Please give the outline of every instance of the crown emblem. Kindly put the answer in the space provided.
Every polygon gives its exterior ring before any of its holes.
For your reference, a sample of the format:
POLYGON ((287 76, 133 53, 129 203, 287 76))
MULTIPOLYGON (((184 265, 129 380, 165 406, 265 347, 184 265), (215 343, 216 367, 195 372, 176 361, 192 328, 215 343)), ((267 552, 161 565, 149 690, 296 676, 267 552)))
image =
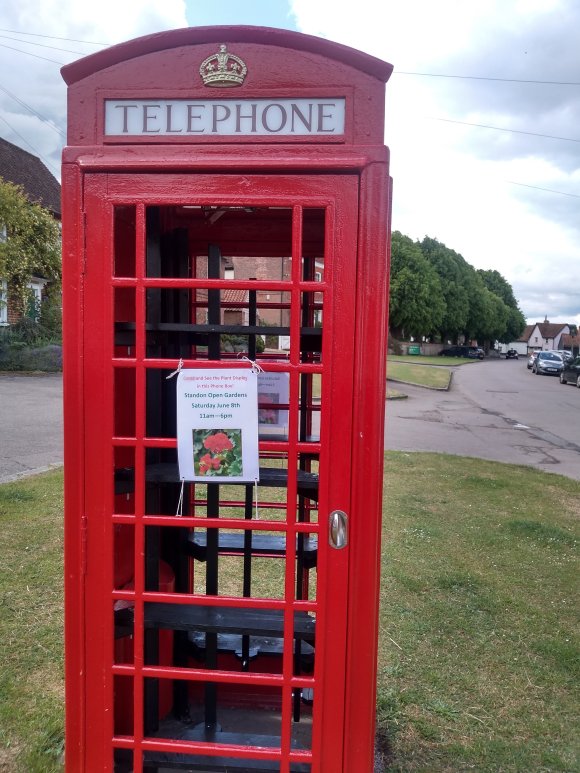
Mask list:
POLYGON ((200 66, 200 73, 205 86, 228 87, 242 85, 248 69, 242 59, 233 54, 227 52, 227 46, 223 44, 220 47, 219 52, 205 59, 200 66))

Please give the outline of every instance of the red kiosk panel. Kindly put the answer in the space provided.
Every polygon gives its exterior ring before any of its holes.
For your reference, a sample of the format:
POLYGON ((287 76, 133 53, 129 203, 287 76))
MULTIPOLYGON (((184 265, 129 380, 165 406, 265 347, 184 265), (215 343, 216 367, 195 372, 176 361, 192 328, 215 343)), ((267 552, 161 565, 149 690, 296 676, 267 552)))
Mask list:
POLYGON ((71 112, 64 170, 65 349, 67 770, 72 772, 275 771, 282 773, 371 773, 373 756, 387 299, 388 180, 386 151, 382 146, 382 89, 391 67, 358 52, 298 34, 257 28, 178 30, 125 44, 66 67, 71 112), (215 472, 239 438, 231 428, 205 438, 196 482, 179 473, 176 373, 183 367, 195 373, 257 370, 259 479, 230 482, 215 472), (204 82, 190 83, 193 64, 204 82))

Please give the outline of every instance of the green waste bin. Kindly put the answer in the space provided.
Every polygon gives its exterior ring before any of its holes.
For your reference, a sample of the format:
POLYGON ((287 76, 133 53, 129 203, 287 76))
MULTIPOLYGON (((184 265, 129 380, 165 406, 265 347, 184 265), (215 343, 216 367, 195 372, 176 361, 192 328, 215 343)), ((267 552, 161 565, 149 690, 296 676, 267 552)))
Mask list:
POLYGON ((412 344, 408 346, 408 354, 411 355, 419 355, 421 354, 421 350, 420 345, 416 344, 412 344))

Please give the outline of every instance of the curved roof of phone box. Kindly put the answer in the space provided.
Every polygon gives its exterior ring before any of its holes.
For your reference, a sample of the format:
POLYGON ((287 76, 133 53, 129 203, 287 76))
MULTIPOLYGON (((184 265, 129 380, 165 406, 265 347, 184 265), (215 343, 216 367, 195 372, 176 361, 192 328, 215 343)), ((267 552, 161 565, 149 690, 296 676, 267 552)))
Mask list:
POLYGON ((68 86, 109 67, 132 58, 173 48, 202 43, 256 43, 318 54, 345 64, 385 82, 389 79, 393 69, 392 65, 358 50, 317 37, 282 29, 252 26, 212 26, 208 27, 193 27, 161 32, 127 41, 78 60, 63 67, 60 72, 68 86))

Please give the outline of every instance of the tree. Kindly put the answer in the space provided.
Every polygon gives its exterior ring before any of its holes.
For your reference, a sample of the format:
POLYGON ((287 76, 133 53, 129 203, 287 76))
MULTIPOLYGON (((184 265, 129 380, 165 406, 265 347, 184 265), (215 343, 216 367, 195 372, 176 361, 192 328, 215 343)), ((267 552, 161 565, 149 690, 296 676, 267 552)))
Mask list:
POLYGON ((503 300, 506 305, 517 309, 517 303, 511 286, 497 270, 487 270, 479 269, 477 273, 480 275, 489 290, 493 292, 503 300))
POLYGON ((59 286, 61 275, 61 239, 59 225, 47 211, 37 204, 29 202, 22 188, 0 178, 0 231, 4 232, 5 238, 0 241, 0 277, 8 284, 10 300, 20 314, 25 314, 32 296, 28 286, 33 276, 40 276, 51 281, 53 293, 59 286))
POLYGON ((525 328, 526 321, 518 306, 511 286, 496 270, 476 270, 461 255, 435 239, 426 236, 421 243, 416 242, 394 231, 392 243, 391 288, 391 328, 417 337, 438 334, 442 340, 477 339, 479 343, 498 340, 504 342, 516 340, 525 328))
POLYGON ((525 318, 519 307, 514 295, 512 287, 498 271, 494 270, 480 270, 477 272, 485 284, 488 290, 501 299, 507 308, 507 318, 501 334, 495 336, 496 339, 504 343, 517 340, 525 328, 526 322, 525 318))
POLYGON ((515 308, 508 307, 508 319, 506 332, 504 338, 499 338, 500 342, 507 343, 518 340, 526 326, 526 320, 523 314, 519 308, 515 308))
POLYGON ((509 315, 509 308, 500 297, 486 288, 487 293, 489 293, 489 300, 491 307, 491 322, 485 336, 485 340, 492 342, 496 340, 504 340, 506 336, 507 327, 509 315))
POLYGON ((462 257, 435 239, 425 237, 420 245, 422 253, 429 261, 438 274, 445 304, 445 312, 441 323, 440 332, 441 339, 445 341, 450 340, 456 341, 458 336, 465 331, 469 310, 468 298, 462 283, 463 264, 467 265, 462 257))
POLYGON ((392 330, 404 336, 412 336, 418 338, 431 335, 439 331, 445 311, 445 306, 439 278, 433 268, 423 255, 419 246, 409 238, 396 231, 392 234, 391 271, 390 300, 390 320, 392 330))

